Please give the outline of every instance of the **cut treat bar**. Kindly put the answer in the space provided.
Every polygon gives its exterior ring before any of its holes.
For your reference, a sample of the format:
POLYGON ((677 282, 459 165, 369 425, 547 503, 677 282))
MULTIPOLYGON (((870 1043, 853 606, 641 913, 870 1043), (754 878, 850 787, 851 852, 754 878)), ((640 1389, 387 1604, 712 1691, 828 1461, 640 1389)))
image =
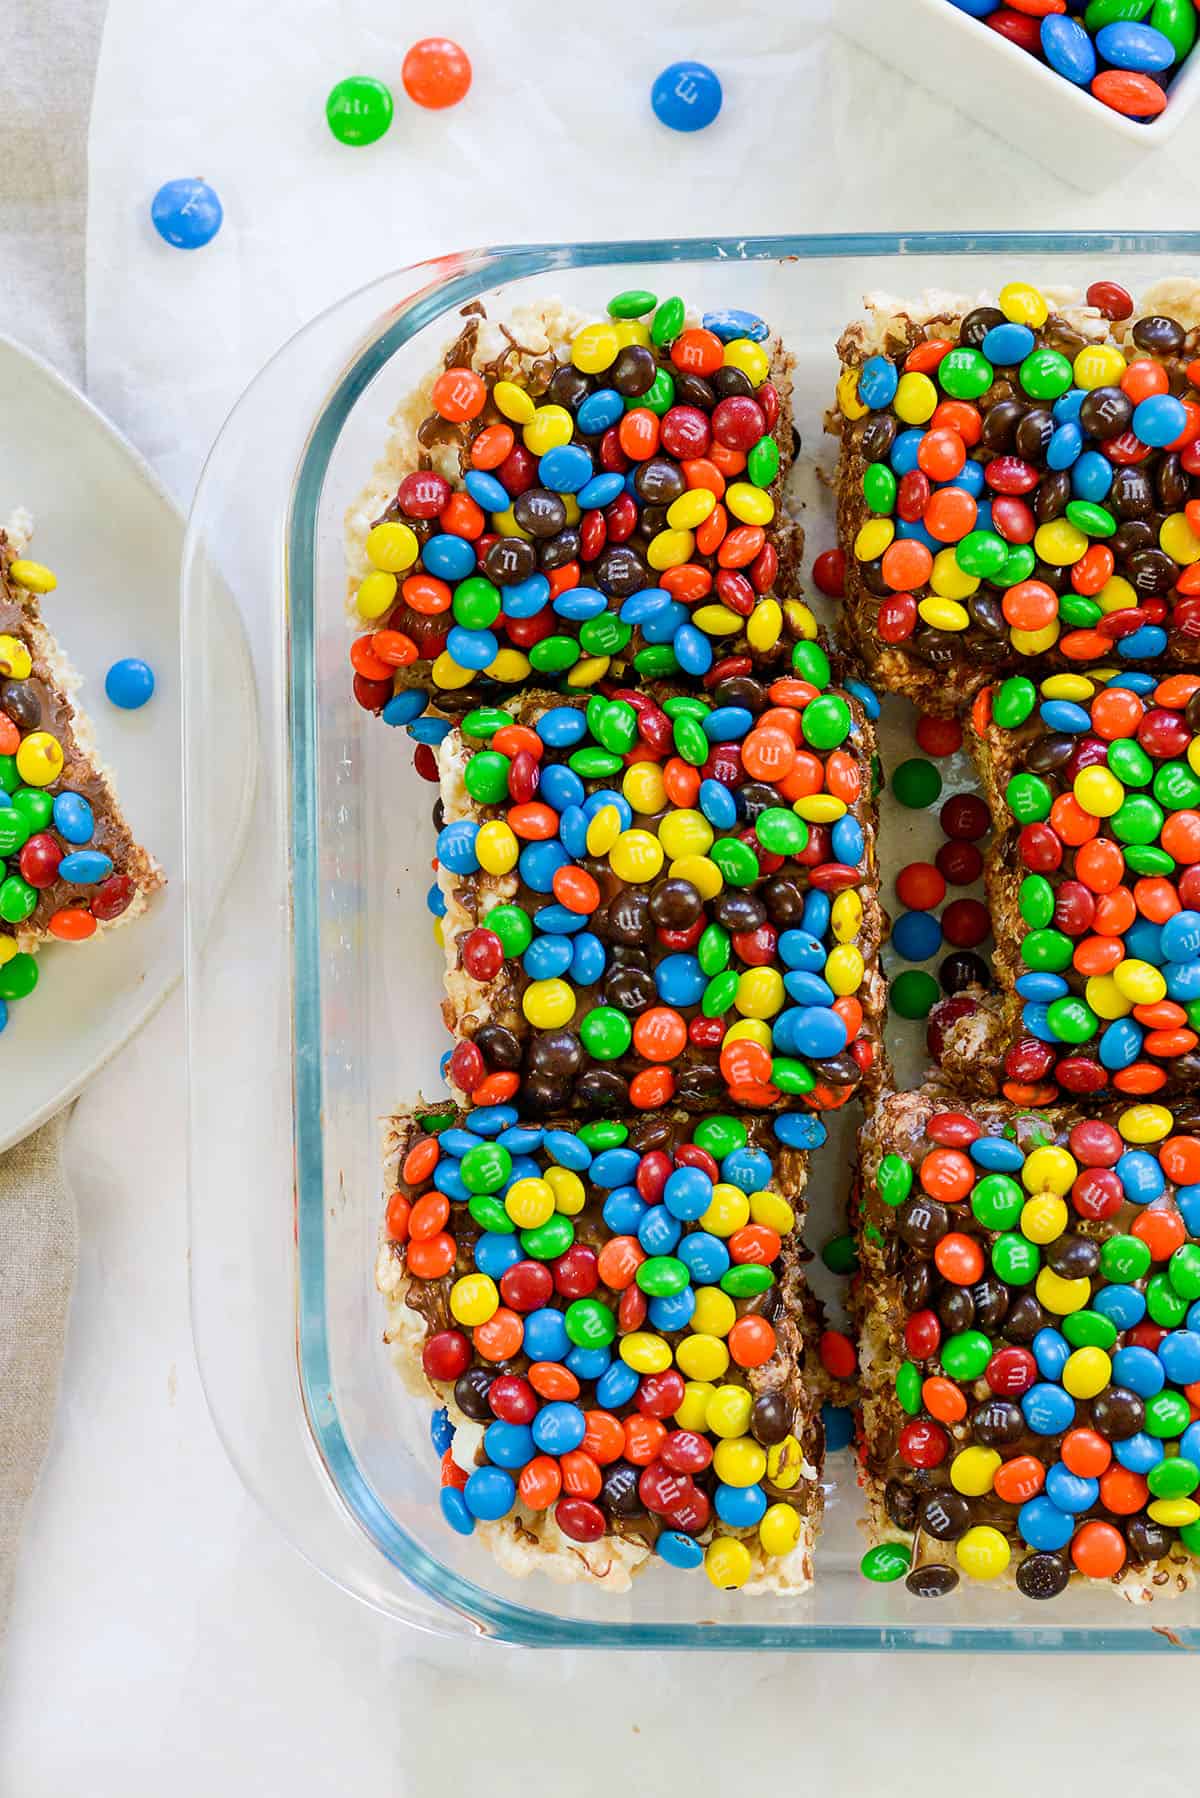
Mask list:
POLYGON ((74 699, 80 681, 40 615, 38 595, 54 588, 54 575, 24 555, 30 528, 23 515, 8 532, 0 532, 0 789, 4 795, 0 819, 0 997, 21 996, 37 979, 28 954, 48 938, 77 942, 138 915, 163 880, 160 868, 131 835, 107 774, 95 755, 90 725, 74 699))
POLYGON ((354 645, 355 692, 361 704, 393 723, 410 723, 431 694, 438 708, 453 713, 524 683, 590 688, 607 673, 642 679, 705 675, 724 661, 736 672, 775 659, 793 638, 813 628, 796 580, 803 535, 783 513, 783 491, 793 454, 791 360, 760 318, 737 311, 688 315, 682 300, 640 292, 617 295, 604 319, 591 319, 550 299, 493 320, 477 302, 464 309, 460 331, 439 369, 395 414, 386 454, 347 519, 351 604, 364 631, 354 645))
MULTIPOLYGON (((440 747, 442 826, 437 845, 447 963, 445 1017, 457 1044, 446 1069, 452 1089, 476 1103, 512 1098, 527 1117, 576 1108, 596 1114, 677 1103, 691 1110, 800 1104, 814 1112, 842 1105, 863 1081, 879 1079, 884 991, 877 956, 886 921, 878 903, 871 728, 856 697, 823 687, 830 667, 818 644, 796 650, 814 679, 729 677, 704 697, 664 689, 564 700, 538 693, 469 715, 440 747)), ((811 1142, 823 1140, 823 1128, 811 1117, 811 1142)))
POLYGON ((975 702, 968 737, 997 830, 986 877, 997 946, 993 966, 1000 994, 962 994, 942 1007, 935 1022, 944 1073, 971 1085, 989 1077, 1019 1104, 1046 1104, 1060 1094, 1147 1096, 1200 1087, 1200 674, 1130 672, 1105 678, 1059 673, 1036 684, 1022 675, 983 690, 975 702))
POLYGON ((1133 300, 1110 282, 1089 290, 1106 308, 1013 281, 990 304, 937 293, 913 305, 876 297, 838 344, 843 370, 830 426, 843 440, 838 478, 839 532, 846 560, 842 630, 878 684, 909 696, 925 711, 960 710, 981 684, 1032 659, 1065 669, 1106 662, 1135 667, 1200 666, 1200 399, 1200 282, 1164 281, 1147 293, 1135 317, 1133 300))
POLYGON ((445 1407, 434 1419, 434 1444, 442 1453, 442 1510, 452 1530, 479 1535, 509 1574, 543 1571, 556 1580, 588 1579, 618 1592, 655 1556, 677 1570, 704 1567, 715 1586, 768 1594, 801 1592, 811 1584, 813 1543, 821 1509, 822 1425, 805 1373, 806 1292, 798 1234, 807 1169, 807 1118, 647 1113, 625 1121, 518 1123, 515 1107, 493 1105, 465 1113, 446 1108, 390 1119, 385 1138, 387 1201, 376 1270, 393 1360, 411 1388, 431 1390, 445 1407))
POLYGON ((862 1269, 855 1296, 861 1329, 863 1470, 872 1546, 862 1570, 876 1580, 906 1577, 910 1592, 933 1598, 968 1580, 1010 1579, 1028 1599, 1053 1599, 1074 1580, 1108 1581, 1125 1599, 1141 1603, 1194 1585, 1200 1535, 1200 1102, 1119 1104, 1090 1117, 1064 1106, 1028 1113, 999 1100, 970 1104, 934 1087, 887 1097, 862 1128, 857 1216, 862 1269))

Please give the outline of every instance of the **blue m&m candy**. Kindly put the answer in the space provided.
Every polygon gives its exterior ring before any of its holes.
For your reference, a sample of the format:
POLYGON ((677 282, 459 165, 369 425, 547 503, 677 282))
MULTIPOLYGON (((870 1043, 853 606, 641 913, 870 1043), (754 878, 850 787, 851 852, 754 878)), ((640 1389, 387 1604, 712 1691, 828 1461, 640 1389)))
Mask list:
POLYGON ((141 659, 129 657, 119 660, 111 665, 105 679, 105 693, 110 702, 122 710, 137 710, 148 702, 155 690, 155 677, 150 665, 141 659))
POLYGON ((721 110, 723 95, 721 83, 715 72, 706 64, 693 61, 681 61, 670 65, 659 74, 652 86, 651 103, 655 114, 661 123, 678 132, 693 132, 711 125, 721 110))
POLYGON ((223 220, 223 210, 217 192, 206 182, 196 178, 182 178, 166 182, 156 192, 151 205, 151 220, 156 231, 165 242, 178 249, 193 250, 207 245, 219 231, 223 220))

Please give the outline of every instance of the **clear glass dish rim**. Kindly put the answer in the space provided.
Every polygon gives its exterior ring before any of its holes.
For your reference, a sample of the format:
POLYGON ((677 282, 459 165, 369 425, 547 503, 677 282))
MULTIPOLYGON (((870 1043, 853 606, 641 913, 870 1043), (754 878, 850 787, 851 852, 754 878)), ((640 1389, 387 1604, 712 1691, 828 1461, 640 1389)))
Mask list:
MULTIPOLYGON (((336 1405, 325 1305, 323 1094, 317 801, 316 528, 322 488, 335 445, 357 399, 398 349, 456 307, 517 279, 590 267, 713 261, 792 261, 913 255, 1166 254, 1200 257, 1200 232, 957 233, 917 232, 637 240, 496 246, 447 255, 393 271, 331 307, 297 337, 373 288, 386 289, 398 280, 431 277, 392 309, 389 323, 356 348, 326 398, 302 452, 292 490, 285 540, 290 857, 293 920, 292 1047, 297 1240, 297 1367, 306 1420, 315 1450, 347 1516, 418 1591, 495 1639, 523 1646, 617 1649, 1066 1652, 1147 1654, 1200 1646, 1200 1628, 1108 1629, 1059 1623, 1044 1625, 930 1627, 765 1622, 758 1630, 744 1624, 595 1623, 553 1618, 495 1596, 444 1566, 392 1518, 364 1475, 342 1428, 336 1405)), ((298 337, 277 354, 287 356, 298 337)))

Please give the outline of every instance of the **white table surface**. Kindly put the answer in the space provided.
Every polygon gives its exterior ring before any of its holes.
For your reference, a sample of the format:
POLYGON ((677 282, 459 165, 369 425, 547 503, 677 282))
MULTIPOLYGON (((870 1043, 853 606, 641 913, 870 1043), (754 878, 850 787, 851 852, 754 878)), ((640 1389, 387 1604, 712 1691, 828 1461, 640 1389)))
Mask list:
MULTIPOLYGON (((1000 1794, 1073 1780, 1103 1794, 1153 1785, 1160 1798, 1193 1789, 1194 1661, 774 1657, 713 1662, 698 1657, 540 1656, 494 1648, 451 1648, 402 1631, 341 1595, 291 1553, 240 1488, 209 1423, 193 1357, 187 1316, 182 1002, 177 996, 81 1099, 67 1149, 80 1207, 82 1250, 56 1435, 30 1521, 0 1697, 0 1798, 149 1798, 282 1793, 307 1798, 350 1787, 422 1794, 476 1778, 500 1798, 543 1777, 583 1795, 623 1782, 735 1790, 739 1774, 760 1789, 824 1790, 1000 1794)), ((231 0, 196 8, 114 0, 97 96, 92 161, 89 360, 92 390, 185 494, 210 434, 241 381, 306 313, 373 269, 406 259, 393 228, 366 248, 343 220, 344 170, 323 187, 321 135, 269 168, 240 142, 256 107, 272 126, 357 64, 371 69, 424 31, 451 31, 502 66, 513 45, 474 5, 393 6, 386 37, 361 5, 254 7, 253 42, 242 44, 231 0), (181 292, 186 259, 164 263, 143 223, 142 202, 162 178, 222 163, 235 264, 207 269, 221 330, 203 340, 181 292), (294 210, 272 208, 273 191, 307 179, 328 235, 320 258, 296 254, 294 210), (184 404, 161 345, 177 301, 176 367, 194 369, 204 403, 184 404), (300 24, 282 37, 265 28, 268 12, 300 24)), ((1183 150, 1108 195, 1083 199, 927 96, 904 92, 878 63, 816 37, 828 3, 781 5, 765 36, 788 81, 737 49, 752 20, 697 1, 640 8, 652 23, 637 57, 621 38, 622 70, 696 54, 734 72, 714 204, 706 208, 682 165, 661 178, 660 230, 1163 226, 1195 223, 1198 181, 1183 150), (795 153, 772 158, 763 192, 740 135, 754 130, 751 84, 762 81, 775 134, 793 119, 795 153)), ((622 227, 595 183, 569 221, 462 201, 454 226, 429 229, 409 254, 459 240, 613 234, 622 227)), ((551 131, 555 157, 604 155, 604 107, 577 107, 579 142, 551 131)), ((642 206, 626 229, 651 228, 642 206)))

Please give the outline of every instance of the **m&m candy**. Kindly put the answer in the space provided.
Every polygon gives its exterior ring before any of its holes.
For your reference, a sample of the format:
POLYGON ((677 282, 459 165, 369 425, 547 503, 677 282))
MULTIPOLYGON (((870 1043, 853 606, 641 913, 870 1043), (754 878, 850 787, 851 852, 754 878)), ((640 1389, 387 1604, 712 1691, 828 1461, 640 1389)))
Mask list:
POLYGON ((424 108, 438 110, 458 104, 469 92, 472 76, 471 60, 461 46, 447 38, 430 37, 413 44, 404 57, 401 70, 402 83, 409 98, 424 108))
POLYGON ((716 74, 706 63, 683 61, 669 65, 656 77, 651 90, 651 103, 655 114, 661 123, 678 132, 689 133, 703 129, 712 124, 720 113, 723 99, 722 85, 716 74))
POLYGON ((396 1354, 408 1368, 413 1357, 439 1398, 432 1438, 441 1462, 443 1516, 459 1534, 489 1525, 529 1559, 571 1553, 591 1576, 619 1589, 656 1559, 678 1573, 703 1569, 715 1587, 798 1593, 811 1584, 811 1549, 821 1502, 822 1429, 819 1402, 803 1377, 799 1330, 804 1317, 798 1240, 808 1159, 789 1120, 718 1113, 698 1121, 663 1112, 580 1123, 523 1124, 512 1104, 395 1117, 386 1131, 387 1192, 377 1268, 396 1354), (413 1316, 424 1324, 414 1348, 413 1316))
POLYGON ((206 182, 197 178, 181 178, 166 182, 155 193, 151 206, 151 220, 155 230, 166 243, 178 249, 193 250, 207 245, 217 234, 223 221, 223 209, 216 191, 206 182))

